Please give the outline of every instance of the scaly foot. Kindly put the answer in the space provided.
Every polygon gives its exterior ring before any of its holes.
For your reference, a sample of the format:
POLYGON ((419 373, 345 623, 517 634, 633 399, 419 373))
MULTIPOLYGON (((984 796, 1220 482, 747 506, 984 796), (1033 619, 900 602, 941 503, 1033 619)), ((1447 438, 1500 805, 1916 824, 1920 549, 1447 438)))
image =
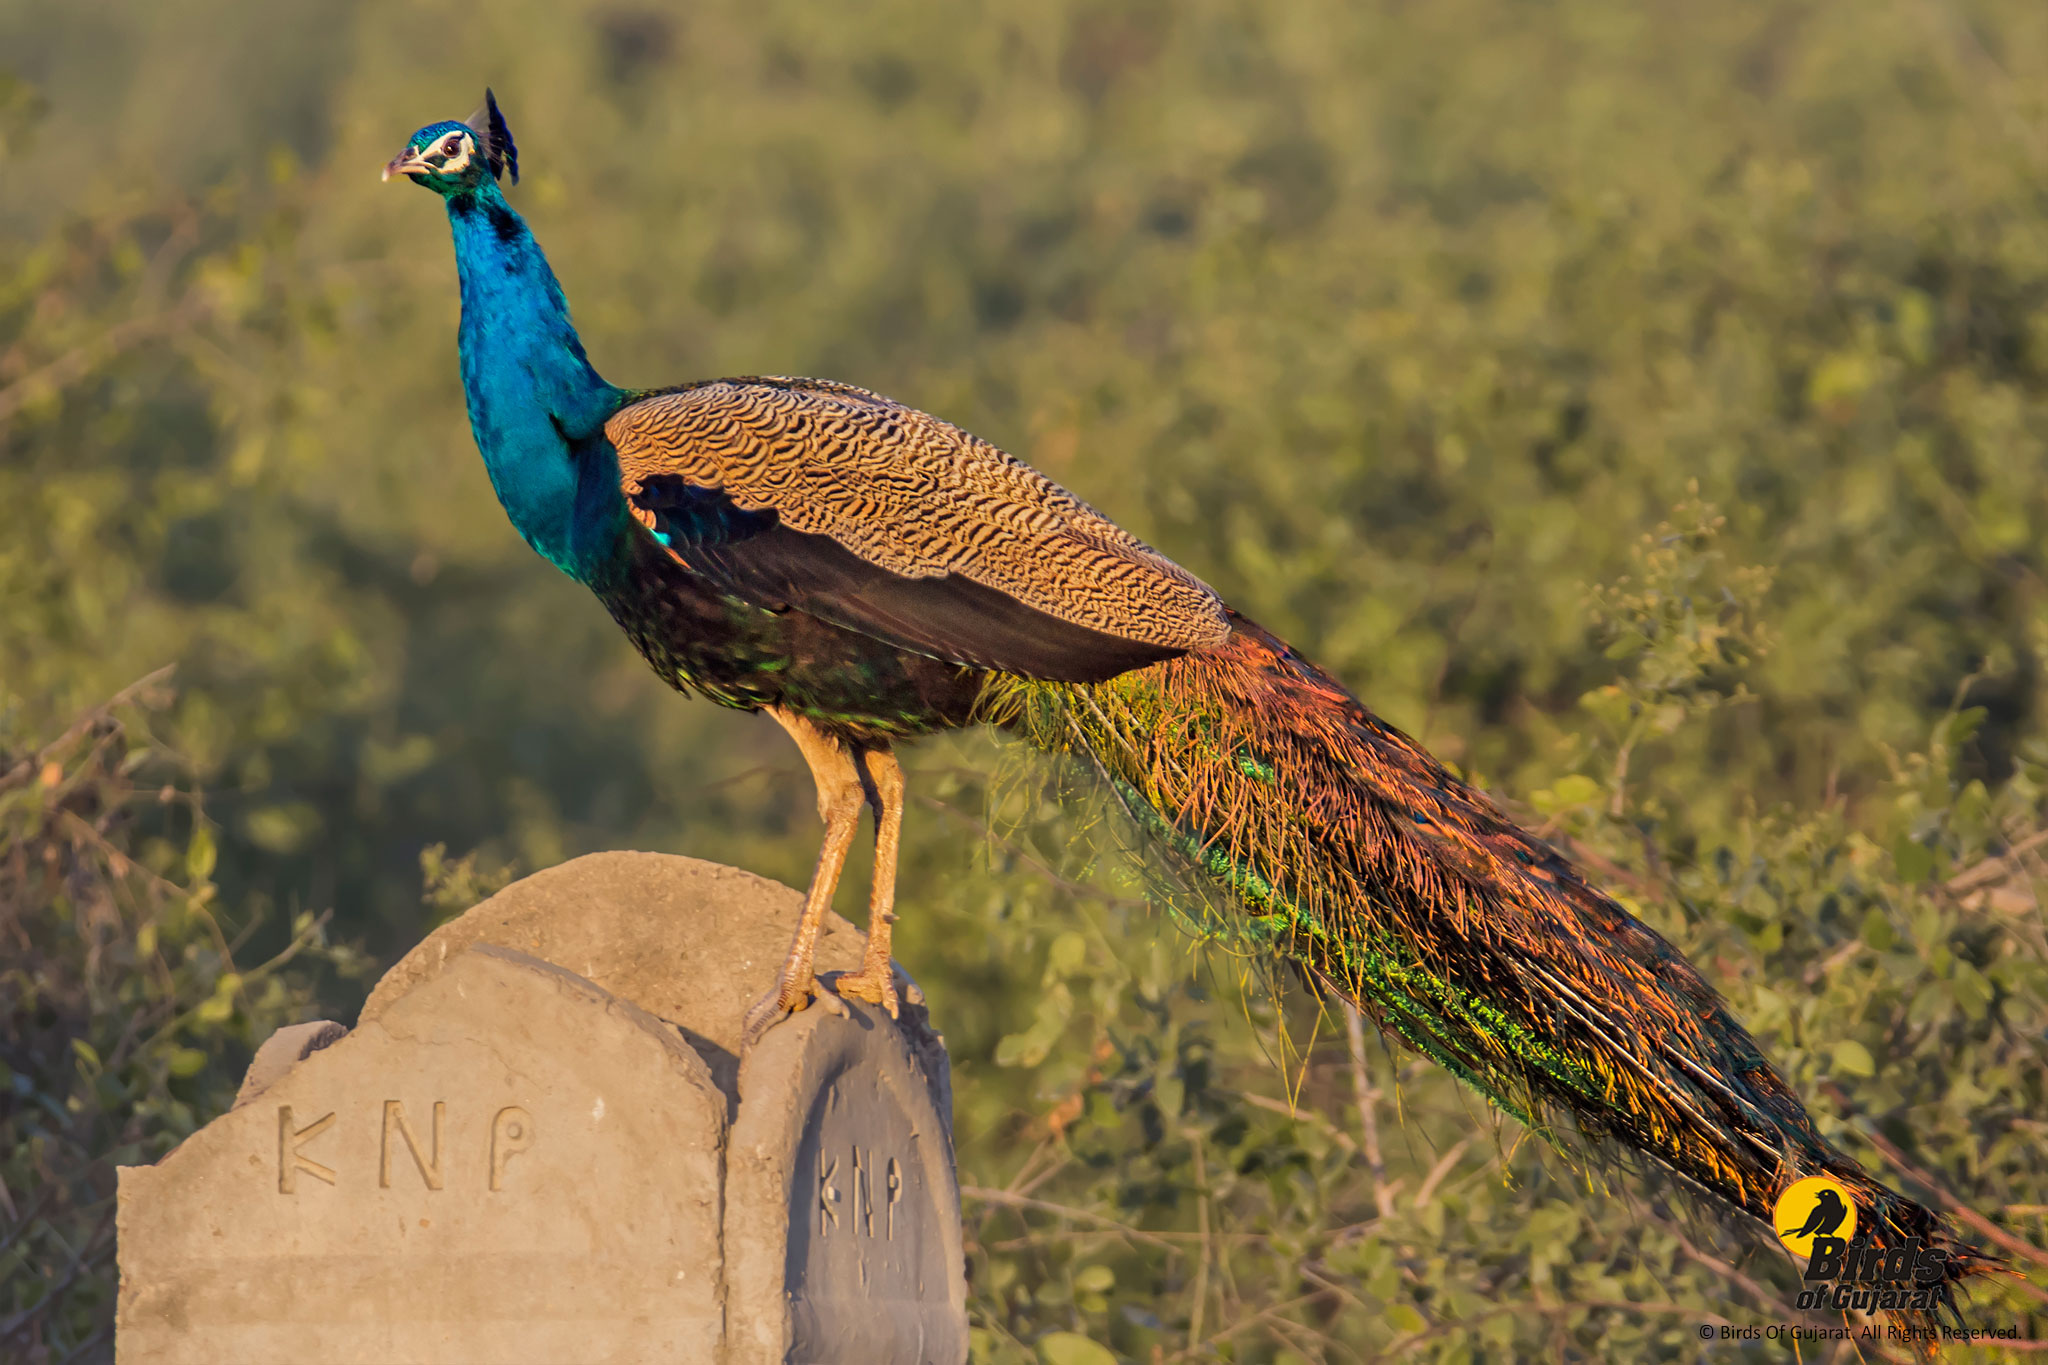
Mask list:
POLYGON ((807 1007, 814 1000, 827 1012, 847 1018, 846 999, 857 999, 883 1006, 893 1018, 898 1018, 901 1003, 922 1007, 926 999, 920 987, 898 965, 891 963, 891 975, 883 989, 877 991, 867 969, 857 973, 835 973, 826 978, 813 978, 806 990, 785 989, 779 986, 756 1002, 749 1010, 743 1026, 743 1048, 750 1048, 775 1024, 807 1007))
POLYGON ((923 992, 901 967, 891 962, 886 972, 878 971, 873 964, 864 965, 860 972, 835 974, 826 984, 831 991, 844 998, 861 1000, 882 1006, 892 1018, 899 1018, 900 1003, 907 1002, 915 1007, 924 1004, 923 992))
POLYGON ((839 996, 850 999, 858 999, 882 1006, 894 1020, 899 1015, 899 1000, 892 970, 876 971, 870 967, 865 967, 857 973, 843 973, 834 977, 829 988, 839 996))
POLYGON ((806 980, 800 983, 785 978, 748 1009, 743 1025, 742 1048, 750 1048, 773 1026, 791 1014, 802 1011, 815 999, 827 1012, 847 1016, 847 1008, 842 1000, 813 975, 806 973, 806 980))

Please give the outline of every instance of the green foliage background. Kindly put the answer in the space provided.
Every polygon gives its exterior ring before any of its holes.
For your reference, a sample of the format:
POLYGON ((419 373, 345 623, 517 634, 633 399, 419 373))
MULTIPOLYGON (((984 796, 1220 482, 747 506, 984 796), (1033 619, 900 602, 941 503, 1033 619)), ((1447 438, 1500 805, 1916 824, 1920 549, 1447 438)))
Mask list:
MULTIPOLYGON (((21 2, 0 15, 0 562, 0 1352, 35 1360, 106 1358, 108 1161, 154 1157, 225 1102, 250 1044, 288 1017, 351 1016, 374 971, 496 875, 604 847, 672 849, 802 882, 816 844, 808 780, 774 726, 665 694, 583 592, 524 549, 501 516, 470 444, 455 369, 453 260, 431 199, 374 175, 411 129, 499 90, 530 170, 515 199, 552 255, 598 367, 622 384, 745 372, 820 374, 885 390, 1013 449, 1199 573, 1563 842, 1710 972, 1842 1145, 1924 1197, 1951 1194, 2017 1241, 2022 1280, 1979 1290, 1971 1320, 2048 1337, 2048 1082, 2043 575, 2048 569, 2048 9, 2027 0, 1750 0, 1732 5, 1188 0, 399 4, 21 2), (95 707, 167 663, 176 694, 95 707)), ((1148 908, 1147 884, 1056 780, 1001 781, 997 746, 967 736, 913 752, 900 945, 953 1046, 978 1354, 992 1362, 1688 1359, 1784 1349, 1699 1344, 1699 1324, 1798 1321, 1784 1257, 1684 1210, 1654 1178, 1574 1171, 1436 1075, 1384 1050, 1148 908)))

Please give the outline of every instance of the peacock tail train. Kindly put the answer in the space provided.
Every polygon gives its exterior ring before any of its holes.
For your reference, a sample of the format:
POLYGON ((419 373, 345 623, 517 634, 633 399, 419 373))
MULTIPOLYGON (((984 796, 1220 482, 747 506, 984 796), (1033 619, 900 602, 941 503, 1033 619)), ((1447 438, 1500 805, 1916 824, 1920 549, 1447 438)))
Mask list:
POLYGON ((1227 643, 1089 686, 1004 678, 985 701, 989 718, 1042 750, 1079 756, 1093 766, 1144 830, 1222 888, 1245 915, 1245 930, 1570 1155, 1615 1144, 1671 1169, 1719 1203, 1770 1225, 1778 1195, 1800 1177, 1827 1173, 1850 1189, 1874 1245, 1895 1246, 1914 1238, 1949 1250, 1952 1279, 1995 1264, 1954 1240, 1934 1212, 1884 1186, 1821 1137, 1800 1103, 1712 988, 1673 946, 1583 879, 1578 870, 1278 638, 1234 612, 1227 643))

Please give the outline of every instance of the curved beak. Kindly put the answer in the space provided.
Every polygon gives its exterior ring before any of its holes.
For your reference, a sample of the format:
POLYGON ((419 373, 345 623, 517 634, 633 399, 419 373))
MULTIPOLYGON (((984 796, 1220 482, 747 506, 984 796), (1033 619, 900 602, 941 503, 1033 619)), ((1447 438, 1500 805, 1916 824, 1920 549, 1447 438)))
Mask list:
POLYGON ((401 153, 386 164, 382 171, 381 180, 387 182, 395 176, 431 173, 434 168, 419 155, 408 150, 401 153))

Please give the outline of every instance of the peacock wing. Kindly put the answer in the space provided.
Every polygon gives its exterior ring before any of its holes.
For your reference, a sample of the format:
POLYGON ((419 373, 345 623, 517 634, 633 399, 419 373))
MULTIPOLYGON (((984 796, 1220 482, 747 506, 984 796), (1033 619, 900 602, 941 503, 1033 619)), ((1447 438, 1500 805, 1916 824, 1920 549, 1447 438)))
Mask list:
POLYGON ((1094 681, 1223 641, 1230 631, 1222 602, 1206 585, 1012 456, 948 423, 854 387, 801 379, 750 378, 714 381, 648 396, 618 411, 604 429, 619 455, 623 490, 636 516, 685 564, 746 600, 774 610, 794 608, 935 658, 1047 680, 1094 681))

